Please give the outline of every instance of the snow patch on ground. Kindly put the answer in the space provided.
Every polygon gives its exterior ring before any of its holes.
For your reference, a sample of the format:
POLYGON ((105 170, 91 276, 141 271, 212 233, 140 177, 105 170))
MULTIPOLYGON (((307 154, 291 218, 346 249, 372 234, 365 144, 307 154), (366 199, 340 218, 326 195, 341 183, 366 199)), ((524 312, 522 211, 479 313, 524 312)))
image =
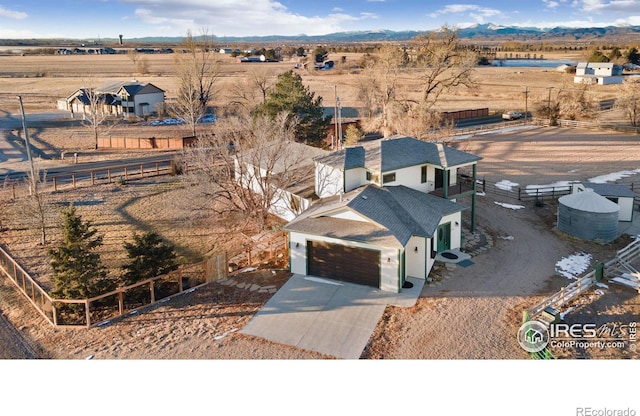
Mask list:
POLYGON ((591 262, 592 258, 591 254, 585 253, 577 253, 559 260, 556 264, 555 267, 556 272, 561 275, 570 279, 576 279, 587 270, 591 262))
POLYGON ((525 206, 520 205, 516 205, 505 203, 498 202, 494 201, 495 204, 503 207, 509 209, 517 210, 526 208, 525 207, 525 206))
POLYGON ((620 179, 634 175, 640 173, 640 169, 636 169, 631 171, 629 170, 616 172, 608 174, 595 177, 588 179, 589 182, 594 183, 603 183, 614 182, 620 179))
POLYGON ((572 183, 571 181, 559 181, 546 185, 527 185, 525 191, 530 195, 534 195, 538 192, 550 192, 554 187, 557 191, 557 188, 570 188, 572 183))
POLYGON ((564 312, 560 313, 560 319, 563 321, 567 314, 574 310, 574 307, 570 307, 564 312))
POLYGON ((499 236, 498 238, 505 240, 514 240, 514 237, 512 236, 499 236))
POLYGON ((501 180, 495 184, 496 187, 503 190, 508 191, 512 191, 512 188, 519 185, 518 183, 515 183, 508 180, 501 180))
POLYGON ((481 192, 476 192, 476 195, 479 196, 486 196, 486 194, 487 193, 483 192, 479 191, 481 192))

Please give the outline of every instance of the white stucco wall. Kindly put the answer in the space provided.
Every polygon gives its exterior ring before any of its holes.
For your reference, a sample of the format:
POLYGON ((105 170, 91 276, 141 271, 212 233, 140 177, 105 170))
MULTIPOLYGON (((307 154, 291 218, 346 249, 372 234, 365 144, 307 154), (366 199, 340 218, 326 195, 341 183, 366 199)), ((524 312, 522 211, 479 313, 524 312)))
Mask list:
POLYGON ((620 208, 619 217, 619 221, 632 221, 633 217, 633 202, 634 202, 633 198, 618 198, 618 204, 620 208))
POLYGON ((406 245, 405 252, 405 273, 406 277, 411 277, 423 279, 426 279, 427 275, 427 263, 429 255, 428 247, 429 245, 427 240, 423 237, 417 237, 413 236, 406 245))
POLYGON ((295 232, 289 232, 290 250, 290 264, 291 272, 296 274, 307 275, 307 261, 306 257, 308 240, 325 242, 344 245, 349 247, 362 248, 373 250, 377 250, 381 252, 380 265, 381 272, 380 281, 380 289, 386 291, 397 293, 400 289, 399 269, 400 263, 399 250, 396 248, 388 248, 376 246, 369 244, 347 241, 327 237, 295 232))
POLYGON ((321 198, 337 195, 342 192, 344 192, 344 175, 343 171, 334 167, 316 162, 315 167, 315 193, 321 198))
POLYGON ((140 116, 154 112, 158 108, 158 104, 164 102, 164 93, 150 93, 148 94, 139 94, 134 97, 135 107, 135 115, 140 116), (144 107, 144 111, 147 113, 142 114, 143 108, 139 105, 143 103, 147 103, 149 105, 144 107))
POLYGON ((363 168, 352 169, 346 170, 344 175, 345 177, 345 182, 344 191, 348 192, 359 187, 368 183, 366 179, 366 170, 363 168))
POLYGON ((277 190, 274 195, 271 201, 269 212, 287 221, 291 221, 310 206, 312 201, 309 199, 294 195, 287 191, 281 190, 277 190), (296 198, 300 207, 296 210, 294 205, 291 202, 291 198, 296 198))

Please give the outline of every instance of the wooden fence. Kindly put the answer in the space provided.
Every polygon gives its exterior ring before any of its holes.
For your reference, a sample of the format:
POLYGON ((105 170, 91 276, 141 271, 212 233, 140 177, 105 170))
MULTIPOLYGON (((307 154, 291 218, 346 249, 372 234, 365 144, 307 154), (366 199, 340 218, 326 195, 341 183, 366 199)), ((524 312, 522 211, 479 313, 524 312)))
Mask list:
POLYGON ((441 112, 441 115, 444 120, 458 120, 472 118, 481 117, 485 117, 489 115, 489 108, 482 108, 480 109, 471 109, 455 111, 447 112, 441 112))
MULTIPOLYGON (((534 319, 548 307, 558 309, 590 288, 596 283, 596 270, 594 270, 579 278, 574 282, 527 310, 528 315, 530 319, 534 319)), ((624 269, 626 265, 632 261, 640 255, 640 239, 636 239, 626 247, 618 251, 615 258, 604 263, 603 278, 608 279, 615 276, 621 272, 621 268, 624 269)))
MULTIPOLYGON (((123 181, 138 180, 150 177, 168 175, 173 173, 171 163, 172 159, 168 158, 165 160, 131 164, 126 164, 104 168, 86 170, 80 169, 70 173, 62 173, 41 178, 41 182, 39 182, 40 191, 47 192, 54 192, 66 189, 73 189, 123 181)), ((29 184, 24 180, 15 180, 5 179, 1 191, 9 194, 12 199, 29 195, 29 184)))
POLYGON ((228 274, 226 253, 212 256, 203 262, 187 266, 168 274, 148 279, 93 298, 76 300, 51 298, 46 291, 0 246, 0 271, 12 281, 19 290, 48 322, 55 327, 91 327, 101 325, 109 321, 135 312, 141 309, 170 299, 181 294, 190 292, 211 282, 226 278, 228 274))
POLYGON ((181 149, 191 146, 195 143, 197 137, 193 136, 185 137, 163 138, 150 137, 149 138, 111 136, 102 136, 98 138, 98 148, 103 149, 181 149))

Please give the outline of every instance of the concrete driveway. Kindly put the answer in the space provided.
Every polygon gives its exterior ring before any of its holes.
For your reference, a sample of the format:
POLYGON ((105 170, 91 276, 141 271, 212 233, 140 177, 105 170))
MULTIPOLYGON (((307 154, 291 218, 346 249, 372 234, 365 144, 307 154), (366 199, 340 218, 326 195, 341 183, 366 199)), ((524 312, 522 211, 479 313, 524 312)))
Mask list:
POLYGON ((399 294, 384 292, 375 288, 331 280, 299 275, 294 275, 288 281, 239 332, 273 341, 345 359, 358 359, 380 319, 387 305, 410 307, 415 304, 424 284, 425 280, 409 279, 414 285, 412 289, 405 289, 399 294))

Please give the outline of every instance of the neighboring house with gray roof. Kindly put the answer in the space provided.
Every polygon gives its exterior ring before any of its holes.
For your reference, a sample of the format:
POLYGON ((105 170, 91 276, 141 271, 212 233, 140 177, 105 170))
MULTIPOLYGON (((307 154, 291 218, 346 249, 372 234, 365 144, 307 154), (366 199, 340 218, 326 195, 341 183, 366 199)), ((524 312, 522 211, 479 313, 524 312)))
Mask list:
POLYGON ((135 80, 131 81, 111 81, 93 89, 81 88, 63 100, 58 100, 58 108, 69 111, 73 113, 88 114, 91 112, 90 95, 94 94, 100 100, 100 111, 106 114, 121 116, 136 116, 141 117, 152 114, 157 111, 159 106, 163 104, 165 100, 165 91, 150 83, 142 84, 135 80))
POLYGON ((604 183, 577 183, 573 185, 572 193, 584 191, 587 188, 591 188, 596 193, 617 204, 620 209, 618 219, 620 221, 626 222, 633 221, 633 212, 634 200, 637 196, 628 185, 604 183))
POLYGON ((290 261, 292 273, 322 277, 377 287, 385 291, 400 292, 407 278, 426 279, 434 264, 437 253, 452 249, 459 249, 461 242, 461 213, 466 207, 454 202, 402 185, 381 187, 375 184, 369 184, 345 193, 321 199, 284 227, 290 237, 290 261))

